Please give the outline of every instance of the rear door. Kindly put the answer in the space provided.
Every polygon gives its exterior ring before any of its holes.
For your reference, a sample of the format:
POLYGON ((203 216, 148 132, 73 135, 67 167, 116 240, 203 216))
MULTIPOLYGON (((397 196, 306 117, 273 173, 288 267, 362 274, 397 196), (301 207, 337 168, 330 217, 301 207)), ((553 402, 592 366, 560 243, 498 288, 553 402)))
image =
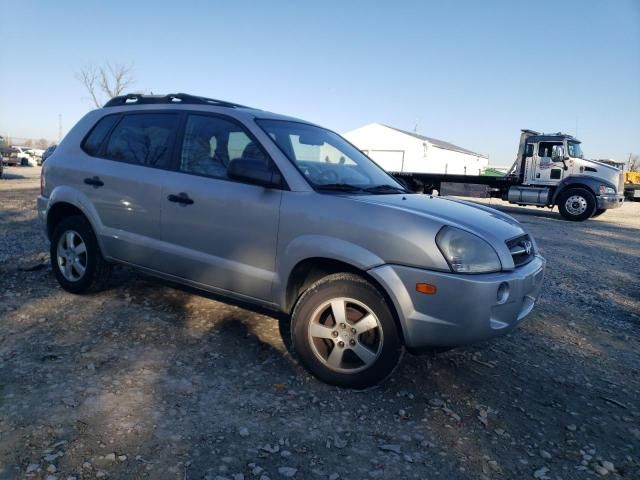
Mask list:
POLYGON ((86 162, 77 162, 76 182, 94 207, 101 222, 98 231, 106 255, 119 260, 153 269, 159 269, 161 265, 158 247, 161 241, 160 218, 160 207, 162 178, 171 161, 179 120, 178 113, 150 112, 140 113, 115 114, 104 117, 98 122, 83 143, 83 150, 87 155, 86 162))
POLYGON ((163 182, 161 215, 162 237, 167 248, 165 267, 168 273, 200 284, 266 301, 272 300, 271 288, 274 277, 281 190, 244 183, 227 178, 226 171, 230 161, 241 158, 272 164, 270 159, 253 136, 237 121, 224 116, 192 113, 186 116, 183 136, 177 155, 177 171, 166 175, 163 182))

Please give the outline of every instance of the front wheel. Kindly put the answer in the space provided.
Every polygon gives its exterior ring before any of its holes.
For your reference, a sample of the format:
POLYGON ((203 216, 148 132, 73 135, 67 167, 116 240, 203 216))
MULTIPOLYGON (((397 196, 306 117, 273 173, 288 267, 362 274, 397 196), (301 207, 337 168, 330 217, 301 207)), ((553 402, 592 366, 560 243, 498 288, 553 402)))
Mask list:
POLYGON ((308 371, 324 382, 343 387, 361 389, 373 386, 388 377, 399 363, 404 350, 394 318, 384 297, 377 289, 363 278, 353 274, 341 273, 330 275, 318 281, 302 294, 293 311, 291 332, 294 352, 308 371))
POLYGON ((596 198, 590 191, 583 188, 569 188, 560 194, 557 202, 560 213, 565 219, 572 221, 583 221, 591 217, 596 211, 597 207, 596 198))

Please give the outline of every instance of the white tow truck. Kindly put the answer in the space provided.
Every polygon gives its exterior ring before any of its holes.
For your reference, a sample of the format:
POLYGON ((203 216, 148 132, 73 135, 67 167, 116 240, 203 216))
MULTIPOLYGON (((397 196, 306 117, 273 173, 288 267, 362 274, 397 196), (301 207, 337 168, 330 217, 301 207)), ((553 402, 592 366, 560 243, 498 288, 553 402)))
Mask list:
POLYGON ((505 176, 499 177, 476 175, 455 175, 420 172, 390 172, 414 190, 430 193, 436 190, 440 193, 443 182, 488 185, 490 196, 500 198, 514 204, 525 206, 530 205, 552 208, 557 205, 562 216, 567 220, 582 221, 602 214, 608 209, 620 207, 624 201, 624 175, 622 171, 604 163, 584 158, 579 140, 571 135, 560 133, 547 134, 525 129, 521 131, 520 142, 516 161, 505 176))

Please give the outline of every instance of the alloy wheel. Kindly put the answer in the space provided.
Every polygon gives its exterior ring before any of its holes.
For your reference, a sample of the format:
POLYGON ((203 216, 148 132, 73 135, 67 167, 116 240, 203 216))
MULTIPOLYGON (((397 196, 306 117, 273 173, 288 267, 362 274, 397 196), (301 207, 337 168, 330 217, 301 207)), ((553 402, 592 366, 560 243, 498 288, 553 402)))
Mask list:
POLYGON ((315 310, 308 325, 308 337, 311 349, 318 360, 331 370, 342 373, 355 373, 363 370, 373 365, 380 355, 383 345, 383 333, 380 321, 372 310, 363 303, 351 298, 341 297, 324 302, 315 310))
POLYGON ((66 280, 74 282, 79 280, 84 276, 87 266, 87 254, 86 245, 83 239, 76 231, 68 230, 60 237, 57 247, 57 263, 62 274, 66 280))

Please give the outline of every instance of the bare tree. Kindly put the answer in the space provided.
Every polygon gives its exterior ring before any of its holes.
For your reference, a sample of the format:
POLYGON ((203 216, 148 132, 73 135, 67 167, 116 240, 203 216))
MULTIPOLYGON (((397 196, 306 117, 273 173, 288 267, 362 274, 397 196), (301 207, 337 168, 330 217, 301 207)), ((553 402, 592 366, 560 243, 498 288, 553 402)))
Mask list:
POLYGON ((50 143, 47 139, 41 138, 35 142, 36 149, 37 148, 43 150, 47 148, 48 147, 50 143))
POLYGON ((83 85, 91 96, 91 99, 97 108, 102 107, 104 98, 110 99, 121 94, 135 82, 133 75, 133 69, 132 65, 124 64, 112 64, 108 62, 103 66, 88 65, 77 73, 76 77, 83 85))
POLYGON ((628 171, 635 172, 640 172, 640 155, 630 153, 628 158, 627 167, 628 171))

